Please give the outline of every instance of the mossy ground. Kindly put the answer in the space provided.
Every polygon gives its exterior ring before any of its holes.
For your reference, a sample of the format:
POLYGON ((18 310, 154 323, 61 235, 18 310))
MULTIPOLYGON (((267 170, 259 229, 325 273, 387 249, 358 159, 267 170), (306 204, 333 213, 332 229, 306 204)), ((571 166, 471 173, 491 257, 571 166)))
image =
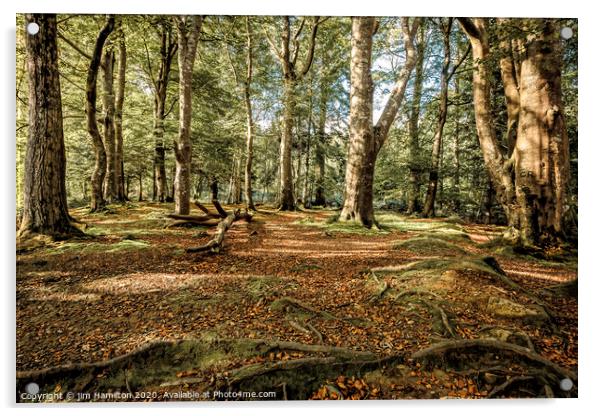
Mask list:
MULTIPOLYGON (((129 367, 115 367, 94 375, 84 391, 143 389, 206 391, 206 386, 240 367, 307 357, 284 351, 251 350, 223 341, 227 338, 251 345, 257 338, 334 346, 371 352, 380 357, 408 354, 450 336, 436 306, 444 310, 459 339, 480 337, 479 326, 501 324, 529 334, 539 352, 562 365, 576 365, 576 303, 571 297, 556 298, 553 289, 543 297, 566 317, 558 323, 560 333, 543 325, 493 318, 486 310, 488 298, 494 295, 527 305, 531 300, 500 283, 496 271, 482 259, 493 254, 510 277, 537 293, 577 274, 566 263, 544 264, 522 256, 497 256, 491 249, 478 246, 479 238, 499 234, 499 229, 440 219, 417 219, 390 212, 377 212, 380 230, 332 222, 332 211, 318 210, 284 213, 262 209, 250 223, 238 222, 228 232, 222 254, 187 254, 184 249, 207 242, 214 230, 197 227, 164 228, 169 221, 164 215, 174 210, 171 204, 140 203, 113 207, 108 212, 89 214, 84 208, 71 213, 86 224, 88 238, 56 242, 17 256, 17 368, 23 371, 73 362, 94 362, 125 354, 152 340, 195 340, 199 345, 159 349, 136 358, 129 367), (185 385, 188 378, 202 378, 202 383, 185 385), (403 290, 412 294, 396 299, 403 290)), ((276 388, 283 399, 282 384, 287 384, 288 398, 309 398, 324 387, 331 394, 339 383, 353 385, 359 379, 370 382, 380 398, 480 397, 492 388, 473 377, 445 375, 450 383, 459 378, 481 383, 482 391, 460 392, 441 384, 427 390, 422 383, 432 384, 431 372, 420 373, 414 363, 401 362, 404 371, 362 368, 351 365, 306 367, 257 377, 241 386, 247 388, 276 388)), ((58 382, 63 390, 85 382, 90 376, 83 373, 58 382)))

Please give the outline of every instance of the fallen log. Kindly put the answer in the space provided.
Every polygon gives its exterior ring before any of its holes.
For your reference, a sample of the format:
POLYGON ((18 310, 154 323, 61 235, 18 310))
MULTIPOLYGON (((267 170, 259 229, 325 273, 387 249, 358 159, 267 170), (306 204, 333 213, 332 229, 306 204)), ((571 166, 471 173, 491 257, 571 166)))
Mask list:
POLYGON ((200 223, 210 221, 221 217, 214 215, 192 215, 172 214, 168 214, 167 217, 172 219, 189 221, 192 222, 198 222, 200 223))
POLYGON ((178 220, 165 226, 166 229, 185 225, 201 226, 208 227, 213 227, 218 225, 219 221, 213 220, 205 221, 201 222, 192 220, 178 220))
MULTIPOLYGON (((247 212, 241 212, 240 208, 226 216, 218 225, 214 237, 204 245, 196 247, 191 247, 185 250, 188 253, 210 251, 214 253, 219 253, 222 247, 226 232, 227 232, 234 222, 241 219, 245 219, 248 223, 253 217, 247 212)), ((214 203, 218 211, 223 209, 216 199, 214 203)))

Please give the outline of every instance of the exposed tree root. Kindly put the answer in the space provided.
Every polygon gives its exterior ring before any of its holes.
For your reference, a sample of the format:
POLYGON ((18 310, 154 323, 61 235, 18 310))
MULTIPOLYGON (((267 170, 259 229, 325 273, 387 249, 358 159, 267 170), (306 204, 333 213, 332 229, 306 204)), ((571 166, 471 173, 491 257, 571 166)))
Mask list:
POLYGON ((427 290, 421 289, 408 289, 410 290, 405 290, 398 293, 394 299, 395 302, 399 301, 402 298, 408 296, 416 296, 427 295, 436 298, 440 299, 442 297, 441 296, 433 292, 427 290))
POLYGON ((578 278, 570 281, 548 287, 542 290, 556 295, 567 296, 571 296, 577 298, 578 296, 578 278))
POLYGON ((494 398, 505 392, 512 386, 520 382, 531 381, 535 378, 531 376, 516 376, 510 378, 503 383, 497 386, 488 394, 488 398, 494 398))
POLYGON ((299 310, 304 311, 314 316, 319 316, 328 319, 341 320, 330 313, 318 310, 310 306, 305 304, 298 300, 290 297, 282 297, 273 302, 271 308, 277 310, 281 309, 287 312, 294 312, 295 310, 299 310))
POLYGON ((463 353, 476 352, 473 350, 483 350, 494 351, 499 353, 509 354, 514 358, 520 358, 531 364, 534 364, 544 368, 563 378, 568 378, 572 380, 576 380, 576 375, 571 371, 559 366, 531 350, 527 348, 514 344, 491 339, 465 339, 461 340, 451 340, 438 343, 417 352, 411 356, 415 359, 422 360, 431 358, 437 356, 442 356, 452 353, 463 353))
POLYGON ((392 356, 381 359, 338 358, 331 356, 325 357, 306 357, 298 359, 266 363, 248 365, 233 371, 230 377, 218 380, 214 388, 218 390, 272 390, 277 387, 286 385, 287 399, 305 399, 328 378, 347 373, 355 374, 374 370, 402 360, 402 356, 392 356))
POLYGON ((177 349, 180 344, 192 342, 206 343, 227 348, 236 344, 244 344, 259 354, 264 355, 274 350, 306 352, 316 354, 325 354, 335 359, 368 361, 375 360, 376 356, 372 353, 367 351, 358 351, 340 347, 323 345, 307 344, 285 341, 274 341, 259 339, 222 339, 206 340, 182 339, 167 341, 156 341, 150 342, 137 349, 122 355, 106 360, 97 361, 89 363, 71 363, 37 370, 17 371, 16 376, 18 390, 22 388, 29 382, 34 381, 40 385, 65 378, 76 380, 79 376, 80 380, 75 387, 77 391, 83 391, 95 378, 94 374, 109 368, 122 373, 138 360, 144 360, 150 355, 157 353, 164 356, 164 351, 171 349, 177 349))
POLYGON ((491 330, 495 329, 499 329, 510 332, 518 338, 522 339, 527 346, 530 350, 535 352, 535 348, 533 343, 530 337, 524 332, 519 329, 506 327, 502 326, 493 325, 490 325, 482 327, 477 331, 480 333, 491 330))
POLYGON ((553 322, 557 317, 555 313, 551 309, 547 302, 544 301, 535 294, 514 281, 507 276, 506 272, 502 269, 497 261, 494 257, 485 257, 481 260, 491 267, 496 272, 495 277, 507 286, 512 289, 522 293, 535 303, 543 308, 553 322))
POLYGON ((368 303, 375 303, 382 299, 391 288, 391 287, 388 282, 384 281, 382 282, 379 280, 374 272, 371 272, 372 277, 375 281, 379 287, 378 291, 374 294, 369 297, 368 299, 368 303))
POLYGON ((267 348, 266 352, 277 349, 280 350, 286 350, 315 353, 323 353, 336 356, 347 357, 366 360, 372 360, 377 359, 373 352, 365 351, 358 351, 340 347, 323 345, 307 344, 297 343, 299 342, 282 341, 254 340, 252 341, 257 343, 258 346, 262 345, 267 348))
POLYGON ((98 369, 113 366, 119 366, 127 363, 136 357, 155 349, 160 348, 172 347, 183 341, 179 340, 177 341, 156 341, 150 342, 137 349, 123 355, 115 357, 111 359, 86 363, 71 363, 37 370, 19 371, 16 372, 16 380, 42 380, 48 377, 53 377, 59 375, 98 369))
MULTIPOLYGON (((421 303, 427 307, 433 317, 438 317, 448 336, 455 338, 456 334, 452 326, 446 313, 442 307, 435 303, 422 298, 420 298, 415 301, 421 303)), ((425 290, 411 289, 400 292, 395 298, 396 303, 402 298, 408 296, 429 296, 437 298, 441 298, 441 296, 435 293, 425 290)))

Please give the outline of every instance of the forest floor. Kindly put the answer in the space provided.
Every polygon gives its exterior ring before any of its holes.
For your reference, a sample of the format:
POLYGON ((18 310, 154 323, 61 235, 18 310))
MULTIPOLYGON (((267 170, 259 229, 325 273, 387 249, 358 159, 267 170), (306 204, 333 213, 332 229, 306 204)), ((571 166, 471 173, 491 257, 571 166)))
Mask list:
MULTIPOLYGON (((168 227, 171 204, 131 203, 94 215, 81 208, 71 214, 86 224, 87 239, 73 239, 17 254, 16 309, 17 327, 17 388, 33 380, 42 386, 42 392, 117 392, 131 394, 126 400, 214 399, 241 398, 224 394, 229 391, 274 391, 277 399, 555 397, 577 396, 577 297, 569 295, 562 284, 577 279, 577 254, 531 256, 496 243, 502 227, 464 223, 456 219, 417 219, 390 212, 378 212, 379 231, 331 221, 336 211, 312 210, 278 212, 261 207, 250 222, 237 221, 228 232, 220 254, 184 252, 211 239, 214 228, 168 227), (569 377, 576 386, 559 389, 558 381, 569 377)), ((115 400, 114 396, 85 397, 81 400, 115 400)))

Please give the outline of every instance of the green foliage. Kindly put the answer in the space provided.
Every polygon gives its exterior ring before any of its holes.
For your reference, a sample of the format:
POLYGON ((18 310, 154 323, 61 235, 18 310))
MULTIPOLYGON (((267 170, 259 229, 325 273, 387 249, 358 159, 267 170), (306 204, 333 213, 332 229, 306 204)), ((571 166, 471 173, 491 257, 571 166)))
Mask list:
MULTIPOLYGON (((247 33, 245 16, 206 16, 193 74, 192 156, 192 194, 195 199, 209 199, 209 182, 217 180, 221 199, 232 198, 233 182, 244 178, 246 115, 240 80, 246 76, 247 33)), ((319 155, 324 157, 324 177, 321 182, 328 206, 341 206, 343 195, 348 142, 350 33, 351 19, 344 17, 331 17, 320 22, 312 65, 309 72, 297 85, 295 93, 296 109, 293 131, 293 174, 297 198, 307 189, 306 202, 314 198, 319 184, 319 155)), ((177 36, 170 16, 118 15, 124 31, 127 50, 126 90, 123 117, 125 181, 129 199, 153 197, 154 123, 154 80, 157 76, 160 47, 160 27, 171 27, 172 36, 177 36)), ((411 100, 405 99, 377 161, 374 185, 375 207, 405 211, 410 187, 408 176, 410 166, 419 166, 420 200, 426 189, 431 161, 431 147, 438 116, 441 61, 443 41, 436 19, 425 19, 425 61, 418 127, 419 150, 416 156, 410 157, 408 127, 411 100)), ((456 214, 471 221, 484 219, 484 203, 489 185, 477 137, 473 111, 471 70, 473 63, 469 53, 450 81, 447 121, 444 130, 436 208, 437 215, 456 214)), ((92 49, 105 15, 59 15, 59 60, 67 166, 68 203, 73 207, 87 205, 90 195, 90 178, 94 163, 93 145, 86 128, 85 107, 85 83, 92 49)), ((282 103, 282 67, 266 39, 268 33, 279 47, 282 19, 276 16, 250 16, 249 21, 252 39, 253 73, 250 87, 255 133, 252 175, 256 203, 272 203, 277 199, 279 188, 279 155, 282 103)), ((380 18, 373 46, 374 111, 377 118, 393 86, 393 82, 405 59, 398 18, 380 18)), ((575 19, 564 19, 560 23, 573 29, 574 37, 562 41, 563 64, 562 84, 566 124, 570 143, 571 176, 569 202, 572 214, 577 212, 577 59, 578 25, 575 19)), ((27 137, 28 99, 23 15, 17 15, 16 90, 17 209, 22 202, 22 171, 27 137)), ((489 23, 491 54, 488 60, 479 64, 491 66, 492 104, 501 146, 505 146, 505 105, 499 73, 500 41, 505 36, 523 37, 528 33, 512 25, 502 28, 493 18, 489 23)), ((178 65, 177 56, 172 63, 167 93, 164 141, 168 189, 171 194, 175 168, 173 142, 179 132, 178 65)), ((452 65, 457 62, 470 45, 455 19, 451 31, 452 65)), ((309 33, 306 28, 300 32, 298 60, 306 58, 309 33)), ((98 119, 103 115, 101 71, 98 88, 98 119)), ((419 225, 389 226, 384 218, 379 221, 384 229, 410 229, 419 225)), ((301 26, 303 17, 293 17, 291 21, 293 33, 301 26)), ((107 41, 106 48, 115 48, 118 35, 114 32, 107 41)), ((415 87, 413 76, 409 81, 406 97, 410 97, 415 87)), ((339 232, 360 232, 353 226, 342 225, 339 232)), ((571 228, 576 230, 576 215, 572 215, 571 228)))

